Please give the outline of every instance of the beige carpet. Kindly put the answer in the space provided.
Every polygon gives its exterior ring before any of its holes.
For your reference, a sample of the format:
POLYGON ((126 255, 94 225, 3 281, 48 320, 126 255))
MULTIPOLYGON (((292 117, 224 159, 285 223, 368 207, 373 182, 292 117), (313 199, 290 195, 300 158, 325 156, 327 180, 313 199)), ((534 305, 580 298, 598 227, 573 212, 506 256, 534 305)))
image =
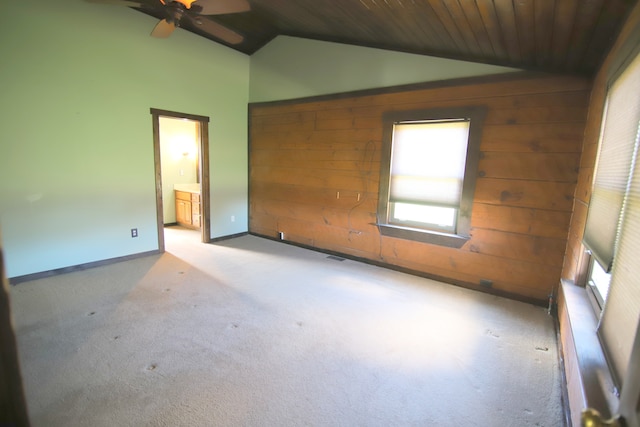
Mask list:
POLYGON ((553 320, 540 308, 348 260, 331 260, 324 254, 251 236, 206 245, 197 243, 197 233, 171 227, 166 230, 168 253, 12 286, 11 293, 29 411, 34 426, 506 426, 563 426, 558 360, 553 320))

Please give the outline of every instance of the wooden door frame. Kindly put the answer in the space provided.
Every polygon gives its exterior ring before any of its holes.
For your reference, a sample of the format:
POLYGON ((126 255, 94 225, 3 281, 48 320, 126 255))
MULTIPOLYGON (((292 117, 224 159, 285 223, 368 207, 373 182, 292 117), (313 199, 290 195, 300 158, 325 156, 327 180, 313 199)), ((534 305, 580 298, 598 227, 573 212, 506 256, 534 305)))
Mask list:
POLYGON ((18 353, 18 348, 11 313, 9 282, 7 278, 0 235, 0 425, 22 426, 26 427, 30 425, 18 353))
POLYGON ((210 120, 209 117, 177 112, 173 111, 151 108, 150 112, 152 116, 153 128, 154 159, 157 215, 158 248, 160 252, 165 252, 164 231, 164 221, 163 208, 162 185, 160 142, 160 129, 159 120, 160 116, 167 117, 186 119, 199 122, 200 126, 199 157, 198 155, 201 193, 201 241, 204 243, 209 243, 211 239, 210 235, 210 203, 209 138, 208 125, 210 120))

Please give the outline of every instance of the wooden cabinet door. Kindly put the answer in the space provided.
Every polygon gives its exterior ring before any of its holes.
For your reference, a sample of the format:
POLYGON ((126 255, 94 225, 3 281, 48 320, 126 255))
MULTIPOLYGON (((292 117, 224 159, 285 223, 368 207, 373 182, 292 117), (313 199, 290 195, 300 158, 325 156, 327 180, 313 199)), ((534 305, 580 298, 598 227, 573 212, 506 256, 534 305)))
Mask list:
POLYGON ((192 216, 191 203, 187 201, 176 199, 176 222, 180 224, 184 224, 191 225, 192 221, 192 216))
POLYGON ((198 229, 201 227, 200 195, 197 193, 186 192, 177 190, 175 191, 176 207, 176 222, 181 225, 191 228, 198 229))

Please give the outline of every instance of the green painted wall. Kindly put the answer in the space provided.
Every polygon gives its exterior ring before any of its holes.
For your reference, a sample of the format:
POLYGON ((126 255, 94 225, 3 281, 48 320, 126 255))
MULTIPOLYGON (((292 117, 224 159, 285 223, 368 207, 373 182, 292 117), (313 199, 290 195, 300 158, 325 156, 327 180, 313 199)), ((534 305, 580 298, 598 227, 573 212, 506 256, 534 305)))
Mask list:
POLYGON ((257 52, 251 58, 250 102, 257 102, 290 99, 358 90, 482 75, 505 73, 519 70, 510 68, 403 53, 285 36, 279 36, 257 52))
POLYGON ((247 104, 249 96, 249 57, 179 29, 167 40, 158 40, 148 36, 157 20, 124 7, 89 4, 79 0, 26 0, 5 3, 0 18, 0 79, 3 83, 0 101, 0 221, 9 278, 157 249, 156 219, 151 107, 211 117, 210 142, 212 221, 212 238, 247 231, 247 104), (140 237, 130 238, 130 228, 138 228, 140 237))

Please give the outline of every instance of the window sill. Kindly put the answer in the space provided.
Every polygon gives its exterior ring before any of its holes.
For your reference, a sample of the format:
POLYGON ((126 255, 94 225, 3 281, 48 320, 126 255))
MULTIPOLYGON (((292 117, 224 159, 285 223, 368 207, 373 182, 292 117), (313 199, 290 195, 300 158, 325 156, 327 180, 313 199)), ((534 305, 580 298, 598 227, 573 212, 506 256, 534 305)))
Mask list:
POLYGON ((587 289, 576 285, 569 281, 561 280, 561 286, 565 313, 567 322, 564 331, 568 336, 562 337, 563 344, 572 347, 563 349, 565 373, 573 372, 577 373, 580 390, 574 390, 573 399, 570 391, 569 401, 574 421, 579 419, 579 412, 588 407, 595 408, 608 418, 617 404, 616 389, 596 332, 598 321, 592 306, 587 289))
POLYGON ((419 229, 386 224, 377 224, 382 235, 398 238, 454 248, 460 248, 471 238, 459 235, 419 229))

